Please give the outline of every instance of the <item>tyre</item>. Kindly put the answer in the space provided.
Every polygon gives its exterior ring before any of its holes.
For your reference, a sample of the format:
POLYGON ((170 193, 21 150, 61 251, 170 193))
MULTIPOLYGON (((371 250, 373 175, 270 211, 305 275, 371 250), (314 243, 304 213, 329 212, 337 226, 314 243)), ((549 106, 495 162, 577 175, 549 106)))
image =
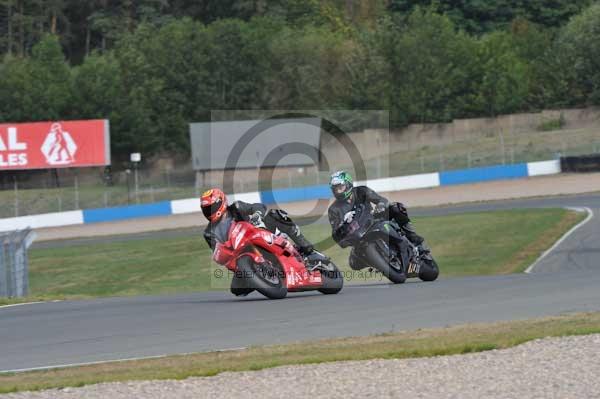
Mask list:
POLYGON ((428 281, 426 282, 434 281, 438 278, 439 272, 439 268, 435 260, 433 258, 431 261, 427 260, 422 260, 421 268, 419 274, 419 278, 423 281, 428 281))
POLYGON ((365 254, 367 259, 371 266, 378 270, 392 282, 395 284, 401 284, 406 281, 406 277, 405 273, 397 270, 390 266, 388 260, 381 255, 377 247, 376 243, 370 243, 365 250, 365 254))
POLYGON ((287 293, 287 289, 284 272, 280 265, 269 262, 264 264, 257 264, 248 256, 244 256, 238 260, 237 267, 239 272, 248 279, 248 287, 256 290, 268 298, 273 299, 281 299, 286 297, 287 293))
POLYGON ((321 287, 318 291, 326 295, 336 294, 340 292, 343 287, 344 281, 342 274, 334 263, 330 261, 329 265, 332 270, 321 270, 320 269, 323 283, 322 289, 321 287))
POLYGON ((247 280, 242 278, 238 276, 234 276, 232 280, 230 289, 231 293, 235 295, 236 296, 246 296, 255 290, 251 288, 249 288, 247 280))
POLYGON ((236 296, 246 296, 255 290, 250 288, 245 288, 231 287, 231 293, 235 295, 236 296))

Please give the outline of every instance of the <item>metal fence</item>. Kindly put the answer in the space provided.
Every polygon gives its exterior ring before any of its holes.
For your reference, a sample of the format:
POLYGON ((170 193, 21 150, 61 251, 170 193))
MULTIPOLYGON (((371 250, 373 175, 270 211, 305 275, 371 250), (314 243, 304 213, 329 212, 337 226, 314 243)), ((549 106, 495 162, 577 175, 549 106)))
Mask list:
POLYGON ((0 234, 0 297, 23 297, 28 295, 29 287, 28 249, 35 239, 35 233, 29 229, 0 234))
MULTIPOLYGON (((440 136, 440 132, 432 128, 429 132, 412 131, 392 132, 386 155, 376 154, 377 141, 365 139, 360 147, 370 179, 470 168, 501 164, 511 164, 558 159, 562 156, 575 156, 600 153, 600 121, 594 125, 584 128, 549 130, 534 128, 528 131, 510 130, 483 130, 462 134, 458 127, 450 133, 440 136)), ((0 173, 0 218, 84 209, 103 208, 173 200, 197 197, 205 189, 212 186, 222 186, 223 178, 219 172, 198 175, 193 169, 190 161, 179 164, 146 164, 115 167, 113 171, 106 172, 103 168, 69 169, 9 175, 5 172, 0 173)), ((257 191, 267 183, 273 188, 299 187, 327 183, 331 170, 319 172, 315 167, 276 168, 275 173, 268 176, 268 183, 257 178, 257 170, 236 171, 234 191, 239 193, 257 191)), ((338 161, 329 163, 330 168, 352 170, 352 162, 338 161)), ((327 156, 336 151, 335 144, 327 143, 321 148, 327 156)))

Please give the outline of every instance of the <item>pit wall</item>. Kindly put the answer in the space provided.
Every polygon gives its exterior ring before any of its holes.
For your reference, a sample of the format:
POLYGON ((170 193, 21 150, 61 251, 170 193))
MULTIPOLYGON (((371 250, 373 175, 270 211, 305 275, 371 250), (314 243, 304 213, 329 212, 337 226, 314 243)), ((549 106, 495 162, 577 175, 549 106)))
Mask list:
MULTIPOLYGON (((66 212, 32 215, 13 218, 0 219, 0 231, 9 231, 27 228, 39 228, 67 226, 141 218, 201 212, 199 198, 186 199, 120 207, 82 210, 66 212)), ((502 165, 407 176, 377 179, 366 182, 355 182, 356 185, 366 185, 379 192, 388 192, 490 181, 523 178, 561 173, 560 160, 508 165, 502 165)), ((246 202, 262 202, 270 205, 309 200, 322 199, 329 199, 331 195, 328 185, 317 185, 304 187, 237 194, 230 196, 231 201, 240 200, 246 202)))

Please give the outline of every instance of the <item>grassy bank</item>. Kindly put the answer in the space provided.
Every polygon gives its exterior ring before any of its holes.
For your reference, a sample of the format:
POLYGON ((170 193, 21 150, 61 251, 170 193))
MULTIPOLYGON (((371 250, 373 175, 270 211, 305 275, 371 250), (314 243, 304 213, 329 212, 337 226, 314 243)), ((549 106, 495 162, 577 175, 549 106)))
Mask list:
MULTIPOLYGON (((30 260, 30 292, 33 297, 44 299, 55 298, 111 296, 189 292, 207 290, 218 286, 227 287, 227 281, 217 281, 213 278, 215 269, 221 269, 210 261, 210 252, 200 235, 187 238, 147 239, 84 245, 62 248, 32 250, 30 260)), ((543 251, 552 245, 560 236, 581 219, 582 215, 559 209, 542 209, 538 210, 520 210, 433 217, 415 218, 416 229, 427 238, 440 265, 442 276, 488 275, 523 271, 543 251)), ((308 237, 316 242, 327 239, 330 233, 328 225, 314 225, 303 228, 308 237)), ((325 250, 342 270, 348 270, 347 261, 349 251, 333 246, 325 250)), ((362 276, 354 274, 355 280, 359 280, 362 276)), ((330 242, 323 243, 326 248, 330 242)))
POLYGON ((534 339, 546 337, 600 333, 600 313, 589 313, 523 321, 466 325, 440 329, 427 329, 415 331, 364 337, 326 340, 275 346, 253 347, 245 350, 194 354, 136 361, 117 362, 80 367, 12 374, 0 375, 0 393, 7 392, 74 386, 113 381, 164 379, 182 379, 193 376, 212 376, 225 371, 257 370, 291 364, 305 364, 337 361, 379 359, 394 359, 459 354, 511 347, 534 339))

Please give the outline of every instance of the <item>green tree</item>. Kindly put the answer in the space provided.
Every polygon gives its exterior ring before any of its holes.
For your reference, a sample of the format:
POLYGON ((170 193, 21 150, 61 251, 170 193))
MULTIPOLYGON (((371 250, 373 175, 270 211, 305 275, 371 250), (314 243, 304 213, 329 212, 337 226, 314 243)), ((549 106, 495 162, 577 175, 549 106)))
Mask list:
POLYGON ((350 78, 345 64, 351 47, 339 32, 334 32, 326 27, 316 27, 309 26, 297 29, 286 29, 273 39, 270 48, 271 72, 267 82, 266 91, 271 97, 269 108, 290 109, 298 109, 343 108, 348 95, 350 78))
POLYGON ((347 56, 343 61, 347 70, 350 84, 347 103, 348 109, 389 109, 391 96, 390 76, 392 76, 390 63, 384 53, 382 45, 385 41, 385 37, 390 21, 386 19, 376 31, 364 30, 359 31, 354 40, 348 42, 347 56))
POLYGON ((57 36, 47 35, 32 50, 32 55, 31 59, 8 56, 0 66, 1 77, 0 82, 0 119, 13 122, 27 121, 54 120, 66 118, 72 101, 72 94, 70 90, 70 72, 69 67, 65 60, 57 36))
POLYGON ((596 4, 587 9, 582 13, 572 19, 562 31, 557 43, 557 53, 561 61, 562 72, 569 83, 566 94, 580 103, 600 104, 600 4, 596 4))
POLYGON ((85 58, 84 63, 72 69, 72 86, 73 100, 70 107, 71 114, 74 118, 91 119, 111 119, 115 111, 118 110, 122 103, 122 97, 126 95, 121 89, 121 73, 119 63, 112 53, 103 55, 97 54, 93 54, 85 58))
POLYGON ((409 13, 416 7, 425 7, 434 6, 438 12, 447 14, 459 28, 464 29, 472 33, 480 34, 506 28, 516 18, 520 17, 551 28, 555 28, 563 25, 574 15, 590 4, 591 0, 464 0, 459 2, 451 0, 390 0, 389 8, 392 12, 409 13))
POLYGON ((475 44, 467 35, 456 31, 452 22, 447 16, 437 14, 431 9, 418 9, 411 14, 406 23, 398 29, 387 42, 387 54, 391 67, 390 81, 392 86, 390 103, 393 125, 404 125, 411 122, 425 122, 448 121, 462 112, 461 104, 465 102, 465 98, 470 92, 471 78, 469 74, 475 62, 475 44))
POLYGON ((519 59, 512 46, 512 39, 509 33, 501 32, 496 32, 484 36, 480 41, 478 53, 478 63, 481 67, 474 103, 480 113, 493 117, 498 115, 520 111, 526 102, 529 88, 527 65, 519 59))
POLYGON ((30 61, 26 59, 8 55, 0 65, 0 101, 0 120, 4 122, 18 122, 28 120, 29 114, 35 107, 35 101, 30 94, 32 81, 29 67, 30 61))
POLYGON ((70 90, 70 69, 65 59, 58 37, 53 35, 46 35, 38 44, 33 47, 31 60, 29 66, 31 81, 31 87, 29 94, 34 102, 28 113, 31 120, 54 120, 63 118, 68 112, 72 99, 72 94, 70 90))
POLYGON ((170 152, 189 148, 188 123, 194 121, 210 120, 210 109, 217 109, 220 104, 216 102, 219 93, 217 79, 211 75, 214 55, 217 49, 209 32, 202 24, 188 19, 174 21, 157 30, 151 26, 143 24, 133 33, 123 38, 115 52, 121 69, 121 82, 124 93, 124 103, 115 114, 116 124, 120 129, 122 152, 135 150, 151 153, 170 152))
MULTIPOLYGON (((554 36, 550 31, 528 21, 522 18, 517 18, 511 25, 511 47, 522 62, 526 65, 527 77, 529 84, 529 93, 525 107, 534 110, 540 110, 549 105, 561 105, 560 97, 558 94, 562 77, 560 71, 559 61, 555 51, 554 36)), ((561 103, 564 105, 564 98, 561 103)))

